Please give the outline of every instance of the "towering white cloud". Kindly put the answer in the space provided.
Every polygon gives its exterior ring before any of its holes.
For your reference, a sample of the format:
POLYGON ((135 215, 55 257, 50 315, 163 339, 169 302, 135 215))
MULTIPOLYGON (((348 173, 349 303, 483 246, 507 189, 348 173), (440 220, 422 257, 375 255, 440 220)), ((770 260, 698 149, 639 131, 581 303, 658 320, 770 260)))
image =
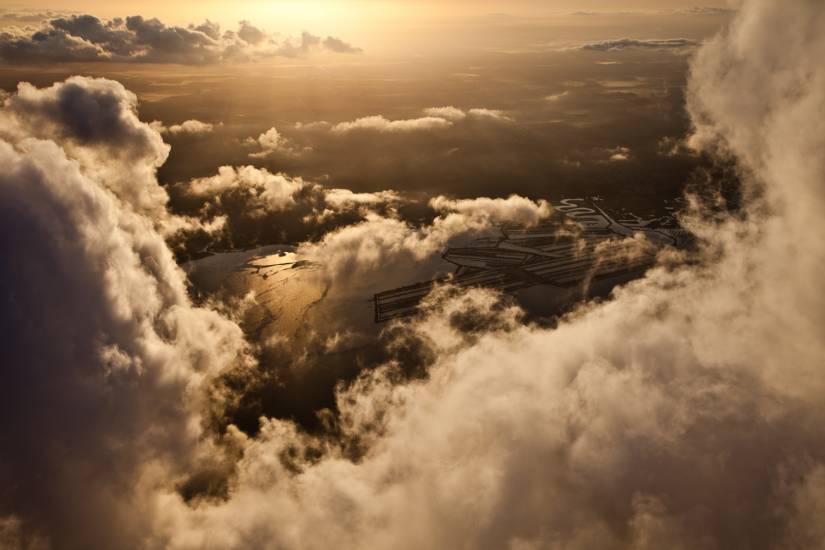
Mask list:
POLYGON ((154 213, 164 208, 165 197, 153 176, 155 167, 168 151, 154 130, 136 120, 132 95, 112 81, 74 78, 41 91, 25 85, 1 109, 2 133, 0 140, 0 253, 11 261, 3 262, 0 364, 2 383, 0 437, 4 444, 0 469, 2 523, 48 538, 56 547, 128 547, 140 539, 153 514, 155 492, 185 479, 197 462, 202 441, 201 420, 208 409, 203 382, 226 367, 251 361, 239 326, 212 311, 194 307, 187 296, 185 277, 155 226, 154 213))

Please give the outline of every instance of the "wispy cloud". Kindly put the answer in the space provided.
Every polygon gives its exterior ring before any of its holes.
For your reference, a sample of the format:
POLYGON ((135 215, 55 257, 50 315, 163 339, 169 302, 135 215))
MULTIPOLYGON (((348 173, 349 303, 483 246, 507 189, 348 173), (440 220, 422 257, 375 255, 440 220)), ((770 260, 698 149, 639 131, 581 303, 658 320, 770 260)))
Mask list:
POLYGON ((574 46, 575 49, 607 52, 608 51, 619 51, 632 48, 645 49, 680 49, 694 47, 698 45, 697 41, 691 39, 683 38, 649 39, 619 38, 592 42, 581 44, 574 46))

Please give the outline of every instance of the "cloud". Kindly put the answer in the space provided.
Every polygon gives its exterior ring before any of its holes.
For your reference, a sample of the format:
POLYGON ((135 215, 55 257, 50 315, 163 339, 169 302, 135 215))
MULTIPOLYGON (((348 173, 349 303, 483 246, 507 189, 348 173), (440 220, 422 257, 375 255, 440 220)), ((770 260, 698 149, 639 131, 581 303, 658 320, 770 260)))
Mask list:
POLYGON ((239 167, 225 166, 220 167, 217 174, 213 176, 198 178, 176 184, 173 188, 176 192, 191 198, 195 198, 214 204, 219 211, 231 194, 244 194, 243 208, 245 213, 256 216, 281 211, 299 206, 299 201, 304 206, 327 211, 327 213, 346 211, 364 207, 374 207, 400 203, 406 201, 398 192, 390 190, 371 193, 367 192, 356 193, 348 189, 335 188, 327 189, 320 185, 279 173, 274 173, 248 165, 239 167))
POLYGON ((359 50, 330 35, 324 39, 304 31, 297 42, 291 38, 282 40, 257 28, 247 21, 241 21, 238 30, 221 33, 219 25, 209 21, 197 26, 168 26, 156 18, 147 19, 139 15, 103 20, 91 15, 74 15, 49 20, 42 29, 30 34, 22 30, 0 33, 0 59, 10 63, 55 62, 81 62, 98 61, 206 64, 227 61, 245 61, 276 56, 291 57, 305 56, 315 50, 323 49, 339 53, 353 53, 359 50))
POLYGON ((43 90, 22 84, 0 110, 0 234, 0 252, 10 259, 0 269, 5 288, 1 313, 0 375, 3 381, 0 434, 7 450, 0 468, 0 479, 6 488, 0 496, 0 510, 15 515, 1 519, 2 531, 26 544, 32 539, 78 547, 129 547, 148 528, 158 485, 169 486, 196 468, 205 395, 201 383, 228 366, 252 361, 239 327, 213 311, 193 306, 187 295, 186 280, 156 226, 154 200, 163 203, 151 174, 167 150, 155 131, 136 120, 133 96, 115 82, 75 77, 43 90), (105 159, 106 167, 89 166, 105 159), (78 528, 90 516, 98 519, 78 528), (111 177, 120 170, 124 181, 111 177))
POLYGON ((248 195, 247 205, 251 214, 255 216, 262 215, 267 212, 283 210, 295 204, 294 195, 307 185, 301 178, 291 178, 282 174, 273 174, 264 169, 258 169, 252 166, 233 167, 229 166, 221 166, 215 176, 194 179, 184 185, 183 192, 188 195, 213 200, 219 200, 222 195, 229 192, 236 192, 248 195))
POLYGON ((389 203, 402 201, 400 194, 391 190, 387 190, 374 193, 369 193, 365 192, 359 193, 355 193, 348 189, 334 189, 325 190, 325 200, 328 205, 338 209, 340 209, 355 205, 372 205, 389 203))
POLYGON ((425 108, 423 112, 426 116, 440 118, 455 122, 463 120, 467 118, 483 118, 511 121, 512 119, 507 116, 504 111, 484 108, 471 108, 466 111, 452 106, 446 106, 442 107, 425 108))
POLYGON ((244 20, 239 23, 239 28, 237 32, 238 36, 247 43, 254 44, 259 44, 268 38, 268 34, 251 24, 249 21, 244 20))
POLYGON ((576 49, 599 51, 605 52, 612 51, 619 51, 630 48, 649 49, 681 49, 693 47, 699 44, 697 41, 685 38, 651 39, 643 39, 621 38, 619 39, 605 40, 578 45, 576 49))
POLYGON ((61 16, 60 12, 52 11, 44 11, 28 10, 10 11, 0 9, 0 20, 3 20, 22 23, 38 23, 61 16))
POLYGON ((550 205, 544 201, 535 202, 523 197, 513 196, 506 199, 483 198, 455 200, 439 196, 430 201, 430 207, 438 214, 431 223, 415 226, 392 215, 380 215, 373 212, 365 212, 363 221, 335 229, 316 242, 303 243, 298 250, 300 254, 321 266, 321 273, 332 286, 348 286, 352 280, 360 287, 370 288, 370 284, 390 288, 395 284, 410 283, 416 273, 431 273, 434 265, 441 262, 438 253, 451 242, 493 234, 497 225, 508 223, 534 225, 552 213, 550 205))
POLYGON ((396 206, 413 201, 392 190, 385 190, 377 192, 354 192, 348 189, 337 188, 327 189, 316 186, 312 213, 304 217, 304 221, 319 223, 327 221, 342 213, 357 213, 361 220, 371 214, 378 214, 391 211, 396 206))
POLYGON ((482 216, 494 223, 509 223, 527 226, 533 226, 551 215, 552 209, 549 203, 543 200, 535 201, 519 196, 513 195, 505 199, 478 198, 454 200, 441 196, 430 199, 430 205, 436 212, 453 212, 473 216, 482 216))
POLYGON ((245 143, 258 146, 261 150, 249 154, 249 158, 265 158, 279 153, 285 155, 291 156, 298 155, 303 152, 311 151, 312 147, 297 148, 293 142, 278 131, 276 127, 272 127, 266 131, 262 133, 256 138, 247 138, 245 143))
POLYGON ((390 133, 401 133, 450 128, 454 123, 468 119, 483 119, 503 121, 513 121, 503 111, 483 108, 473 108, 465 111, 452 106, 426 108, 421 112, 426 116, 412 119, 390 120, 381 115, 376 115, 359 118, 351 122, 342 122, 330 127, 331 132, 341 134, 359 130, 366 130, 390 133))
POLYGON ((79 167, 83 174, 99 182, 136 212, 149 216, 159 231, 168 236, 177 232, 201 230, 210 233, 218 229, 215 225, 203 226, 195 219, 173 214, 166 209, 169 199, 166 189, 159 184, 156 177, 158 168, 166 161, 170 148, 163 140, 156 126, 143 123, 137 117, 137 97, 116 81, 75 76, 46 88, 39 89, 25 82, 20 83, 16 92, 7 97, 0 112, 0 136, 8 140, 24 142, 28 139, 56 141, 79 167))
POLYGON ((152 126, 161 133, 166 133, 172 135, 200 135, 210 133, 214 131, 215 125, 194 119, 190 119, 179 124, 175 124, 168 127, 159 122, 152 123, 152 126))
POLYGON ((423 112, 427 117, 435 117, 453 121, 463 120, 467 115, 464 111, 452 106, 445 106, 443 107, 435 107, 424 109, 423 112))
POLYGON ((499 110, 482 108, 474 108, 467 111, 468 116, 472 117, 481 118, 486 118, 504 121, 512 121, 512 119, 506 115, 503 111, 499 110))
POLYGON ((608 150, 609 155, 610 155, 608 160, 612 162, 617 162, 626 161, 631 158, 631 152, 629 148, 621 146, 608 150))
POLYGON ((278 131, 274 126, 260 135, 257 140, 258 144, 265 150, 275 150, 280 149, 286 146, 287 141, 278 131))
POLYGON ((156 170, 167 158, 169 149, 157 131, 137 118, 137 98, 119 83, 109 80, 73 77, 48 88, 39 89, 27 83, 20 83, 16 93, 6 98, 0 120, 0 130, 7 139, 20 140, 27 138, 58 141, 85 173, 93 176, 137 211, 152 214, 159 219, 168 219, 165 207, 169 197, 155 179, 156 170))
POLYGON ((370 130, 385 133, 396 133, 403 132, 422 131, 446 128, 452 125, 452 121, 442 118, 429 116, 415 119, 390 120, 380 115, 376 115, 359 118, 351 122, 341 122, 331 127, 330 131, 334 133, 341 134, 357 131, 370 130))
MULTIPOLYGON (((825 482, 825 374, 822 369, 825 303, 820 284, 825 258, 821 242, 825 135, 819 117, 825 105, 824 8, 819 1, 746 0, 729 29, 701 47, 691 67, 688 94, 694 146, 734 157, 741 168, 744 203, 732 216, 706 210, 697 198, 683 221, 698 235, 695 250, 664 252, 649 276, 619 289, 610 300, 586 304, 548 326, 526 323, 519 309, 498 294, 478 288, 461 294, 445 285, 430 296, 417 319, 388 328, 389 343, 420 358, 422 374, 409 381, 395 360, 367 370, 337 393, 339 413, 322 436, 303 432, 291 421, 264 417, 256 434, 203 432, 203 412, 232 397, 230 390, 206 392, 211 374, 249 360, 238 326, 219 313, 190 304, 182 275, 153 223, 81 164, 74 153, 105 146, 106 140, 79 148, 68 124, 54 122, 47 138, 4 133, 0 147, 0 241, 4 287, 0 435, 13 445, 0 464, 3 537, 39 537, 72 547, 257 548, 707 548, 807 548, 821 546, 825 482)), ((329 233, 313 246, 342 279, 382 271, 404 254, 416 258, 466 229, 484 228, 502 209, 483 200, 441 216, 425 230, 384 215, 329 233)), ((15 129, 41 130, 24 120, 15 129)))
POLYGON ((169 186, 172 202, 177 211, 185 212, 203 227, 219 226, 212 230, 209 241, 204 242, 200 234, 186 235, 179 244, 190 251, 199 250, 207 245, 218 247, 250 247, 259 242, 288 242, 303 241, 310 234, 361 221, 369 214, 380 215, 390 214, 399 205, 410 203, 410 199, 395 191, 357 192, 340 188, 327 188, 322 185, 282 173, 275 173, 248 165, 239 167, 221 166, 216 175, 196 178, 169 186))
MULTIPOLYGON (((822 358, 825 303, 817 284, 825 259, 819 240, 823 202, 822 127, 814 122, 825 101, 821 60, 823 11, 818 1, 785 5, 755 0, 745 3, 733 28, 705 46, 692 66, 690 110, 697 127, 695 144, 722 147, 739 159, 751 200, 744 215, 706 221, 699 210, 687 221, 700 237, 700 248, 687 264, 672 256, 646 278, 620 290, 610 302, 586 306, 551 329, 521 324, 518 314, 489 292, 477 290, 453 299, 435 297, 406 331, 429 351, 428 374, 424 380, 398 385, 391 366, 370 372, 339 394, 343 434, 368 442, 367 450, 356 463, 335 452, 317 461, 309 451, 313 446, 288 423, 270 419, 245 449, 233 496, 224 503, 191 511, 170 498, 164 506, 173 547, 258 545, 277 547, 343 547, 612 548, 800 548, 820 545, 825 455, 822 358), (294 458, 288 465, 270 459, 289 450, 294 458), (742 89, 755 90, 749 103, 741 105, 742 89), (762 55, 740 56, 755 47, 762 55)), ((384 259, 370 247, 363 256, 384 259)))
POLYGON ((566 91, 562 92, 545 96, 544 100, 551 102, 555 102, 559 101, 565 97, 569 95, 569 90, 564 90, 566 91))
POLYGON ((348 43, 338 38, 331 36, 329 36, 324 39, 323 44, 327 50, 339 53, 361 53, 363 50, 348 43))
POLYGON ((680 15, 716 16, 730 16, 735 14, 736 10, 731 8, 716 6, 691 6, 693 7, 678 9, 673 12, 680 15))

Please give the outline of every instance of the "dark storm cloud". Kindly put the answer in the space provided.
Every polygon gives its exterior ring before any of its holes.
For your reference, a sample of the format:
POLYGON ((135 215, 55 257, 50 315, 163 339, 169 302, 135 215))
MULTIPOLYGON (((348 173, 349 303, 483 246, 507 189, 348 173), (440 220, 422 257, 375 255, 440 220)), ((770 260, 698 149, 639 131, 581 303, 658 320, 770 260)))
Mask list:
POLYGON ((219 25, 209 21, 197 26, 184 27, 167 25, 155 18, 148 19, 138 15, 105 20, 89 15, 75 15, 50 20, 45 27, 31 34, 10 30, 0 34, 0 58, 9 63, 90 61, 111 61, 204 64, 232 60, 240 61, 277 56, 293 57, 304 56, 315 50, 324 49, 339 53, 355 53, 359 50, 332 36, 323 39, 306 32, 296 41, 288 39, 280 40, 256 27, 247 21, 241 21, 237 32, 227 31, 221 34, 219 25))

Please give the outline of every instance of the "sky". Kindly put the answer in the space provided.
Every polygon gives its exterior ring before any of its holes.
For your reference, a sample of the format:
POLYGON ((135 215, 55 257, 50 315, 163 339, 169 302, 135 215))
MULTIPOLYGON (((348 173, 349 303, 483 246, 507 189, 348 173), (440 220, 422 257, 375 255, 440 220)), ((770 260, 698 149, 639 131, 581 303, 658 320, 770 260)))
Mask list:
POLYGON ((57 0, 49 3, 0 3, 0 258, 0 496, 0 548, 294 549, 335 548, 681 549, 808 549, 825 545, 825 399, 825 301, 818 285, 825 262, 822 234, 825 85, 825 8, 819 0, 717 2, 563 1, 110 2, 57 0))
MULTIPOLYGON (((68 0, 42 6, 10 2, 5 9, 35 11, 42 7, 76 13, 89 13, 108 18, 135 13, 150 14, 172 24, 183 25, 208 19, 219 23, 226 28, 245 18, 264 28, 283 33, 298 33, 305 30, 358 36, 360 41, 370 45, 373 54, 398 51, 400 46, 421 48, 434 41, 448 41, 450 48, 460 48, 468 33, 490 24, 490 18, 516 19, 520 22, 564 18, 571 14, 602 13, 608 16, 597 25, 604 25, 606 21, 615 21, 615 16, 632 12, 647 13, 670 13, 674 11, 703 8, 709 9, 730 8, 725 2, 643 1, 615 3, 602 0, 582 1, 519 1, 503 3, 495 1, 476 0, 442 2, 365 0, 258 1, 225 2, 218 0, 203 2, 102 2, 94 0, 82 2, 68 0)), ((567 27, 572 22, 568 20, 556 27, 567 27)))

